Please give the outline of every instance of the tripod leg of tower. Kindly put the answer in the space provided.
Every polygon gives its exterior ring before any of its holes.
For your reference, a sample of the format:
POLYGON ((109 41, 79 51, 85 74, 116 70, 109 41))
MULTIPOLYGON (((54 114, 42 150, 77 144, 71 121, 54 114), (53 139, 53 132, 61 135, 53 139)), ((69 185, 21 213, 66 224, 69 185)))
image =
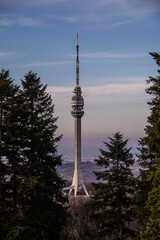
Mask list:
POLYGON ((88 192, 84 184, 83 182, 82 185, 82 186, 85 193, 88 198, 89 196, 88 192))
POLYGON ((74 197, 78 196, 77 195, 77 189, 78 187, 76 183, 74 190, 74 197))

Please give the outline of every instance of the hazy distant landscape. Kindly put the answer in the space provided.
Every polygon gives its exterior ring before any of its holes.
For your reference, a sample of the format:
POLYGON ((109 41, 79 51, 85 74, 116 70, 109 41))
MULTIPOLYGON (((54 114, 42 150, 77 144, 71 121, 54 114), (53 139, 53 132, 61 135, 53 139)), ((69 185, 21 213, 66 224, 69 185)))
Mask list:
MULTIPOLYGON (((99 167, 95 164, 94 159, 97 159, 98 157, 99 156, 87 155, 82 155, 82 168, 83 178, 85 182, 95 182, 96 180, 95 174, 92 172, 103 170, 103 168, 99 167)), ((64 155, 63 158, 62 165, 58 170, 61 175, 64 179, 68 181, 72 181, 74 168, 74 156, 72 155, 64 155)), ((139 168, 139 166, 135 159, 135 163, 132 167, 132 171, 134 175, 134 176, 138 176, 139 168)))

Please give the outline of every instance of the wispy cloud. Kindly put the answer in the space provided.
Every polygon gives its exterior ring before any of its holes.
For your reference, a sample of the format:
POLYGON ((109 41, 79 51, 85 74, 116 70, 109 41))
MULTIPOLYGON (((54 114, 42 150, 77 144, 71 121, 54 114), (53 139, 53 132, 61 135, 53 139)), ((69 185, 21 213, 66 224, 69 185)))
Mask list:
POLYGON ((92 1, 92 4, 89 4, 90 2, 89 0, 85 2, 87 4, 88 2, 88 7, 92 7, 90 12, 88 8, 88 14, 82 18, 87 22, 93 23, 95 23, 89 26, 93 28, 102 30, 116 28, 127 25, 135 23, 142 20, 155 13, 159 11, 160 13, 160 1, 158 0, 152 0, 154 1, 146 0, 136 0, 132 1, 128 0, 108 0, 92 1), (95 13, 94 15, 90 15, 91 11, 95 13), (96 12, 92 10, 96 8, 96 12))
POLYGON ((73 91, 73 87, 59 86, 48 86, 47 89, 48 92, 51 93, 62 94, 66 93, 69 94, 73 91))
POLYGON ((119 27, 125 25, 130 24, 136 21, 136 19, 132 19, 121 21, 118 20, 113 22, 112 19, 109 21, 107 21, 106 17, 101 17, 98 15, 80 16, 81 17, 75 16, 61 16, 61 17, 54 15, 56 16, 41 16, 41 18, 27 17, 23 16, 23 17, 12 16, 12 17, 8 15, 3 15, 1 16, 0 17, 0 26, 9 26, 16 25, 30 27, 56 27, 62 24, 63 23, 72 24, 80 22, 84 24, 85 23, 89 24, 90 28, 99 29, 107 29, 119 27))
POLYGON ((58 24, 65 23, 74 23, 78 21, 79 21, 77 17, 67 16, 66 17, 64 16, 48 15, 41 16, 40 18, 36 17, 38 18, 31 17, 19 16, 12 15, 12 16, 5 14, 7 15, 0 15, 0 26, 7 26, 16 25, 30 27, 49 27, 58 26, 58 24))
MULTIPOLYGON (((26 13, 29 6, 30 10, 32 7, 37 8, 44 4, 48 7, 54 3, 55 9, 60 4, 67 7, 72 11, 66 11, 66 16, 61 16, 55 13, 55 15, 46 14, 39 12, 37 19, 35 16, 31 16, 31 14, 24 16, 20 16, 21 12, 19 12, 19 16, 4 16, 4 15, 0 17, 0 26, 8 26, 16 24, 17 25, 32 27, 38 27, 59 26, 59 24, 65 23, 69 24, 80 23, 85 27, 93 28, 102 30, 105 29, 116 28, 125 25, 131 24, 157 11, 156 4, 149 4, 150 0, 146 0, 146 5, 144 0, 139 1, 137 0, 133 1, 127 0, 80 0, 27 0, 1 0, 1 4, 12 5, 24 7, 23 4, 25 4, 26 9, 26 13), (75 3, 78 8, 79 12, 74 11, 75 3), (76 14, 73 13, 76 12, 76 14)), ((152 1, 156 3, 156 0, 152 1)))
POLYGON ((14 55, 18 53, 16 52, 1 52, 0 50, 0 57, 4 56, 2 57, 14 55))
POLYGON ((29 26, 29 27, 42 26, 47 25, 47 24, 44 20, 40 19, 36 19, 31 17, 21 17, 13 16, 5 15, 1 15, 0 18, 0 26, 8 26, 12 25, 29 26))
POLYGON ((24 18, 20 18, 15 21, 15 23, 16 23, 23 26, 42 26, 43 22, 44 23, 42 20, 38 19, 34 19, 30 17, 22 17, 24 18))
MULTIPOLYGON (((125 59, 130 58, 145 57, 147 56, 147 54, 139 53, 135 54, 137 53, 133 54, 135 53, 129 53, 125 54, 123 53, 119 53, 103 52, 91 52, 89 53, 82 53, 79 55, 83 58, 89 58, 93 59, 102 58, 121 58, 125 59)), ((73 56, 75 57, 75 55, 70 55, 73 56)))
POLYGON ((6 17, 0 17, 0 26, 8 26, 13 24, 13 20, 5 18, 6 17))
POLYGON ((15 5, 20 4, 18 5, 23 5, 36 6, 40 5, 53 4, 64 2, 68 1, 70 0, 26 0, 28 1, 24 0, 1 0, 1 4, 15 5))
MULTIPOLYGON (((142 14, 149 14, 158 11, 160 11, 159 6, 160 8, 160 1, 158 0, 136 0, 132 1, 128 0, 103 0, 95 1, 97 0, 92 0, 93 6, 101 8, 108 7, 114 7, 114 8, 117 12, 117 14, 121 14, 122 12, 127 15, 132 15, 137 13, 138 15, 141 11, 142 14)), ((89 0, 85 2, 90 2, 90 0, 89 0)))
POLYGON ((145 86, 145 84, 141 83, 132 83, 128 84, 110 84, 101 86, 89 87, 84 87, 84 93, 88 93, 92 96, 110 96, 114 97, 119 96, 125 97, 123 96, 132 96, 136 95, 136 96, 144 92, 145 86))
POLYGON ((140 18, 133 16, 133 17, 127 13, 127 16, 125 13, 117 11, 113 10, 115 11, 110 11, 106 13, 105 14, 100 12, 101 13, 95 14, 90 14, 84 15, 82 19, 80 18, 79 18, 81 22, 84 22, 90 25, 88 26, 93 29, 98 29, 102 30, 106 29, 110 29, 118 27, 125 25, 131 24, 137 22, 140 18))
POLYGON ((47 16, 47 18, 51 19, 65 22, 70 23, 74 23, 79 21, 79 20, 77 16, 62 16, 50 15, 52 16, 47 16))
POLYGON ((91 9, 91 7, 96 6, 94 7, 100 6, 104 8, 104 6, 112 5, 117 6, 115 5, 127 8, 136 7, 145 7, 147 8, 149 6, 155 9, 159 6, 160 6, 160 4, 159 0, 136 0, 132 1, 128 0, 89 0, 26 0, 1 0, 1 4, 12 5, 18 5, 16 4, 23 5, 28 5, 29 7, 34 5, 36 6, 50 4, 59 4, 63 3, 67 4, 67 3, 77 4, 75 5, 79 4, 83 7, 85 3, 85 5, 89 5, 91 9))
MULTIPOLYGON (((115 98, 120 97, 138 96, 140 96, 144 95, 145 91, 146 84, 144 83, 139 83, 135 82, 137 83, 120 84, 114 83, 116 84, 110 84, 99 86, 93 86, 83 87, 83 95, 86 96, 88 97, 86 98, 94 97, 98 102, 102 97, 104 100, 104 96, 107 99, 109 97, 115 98)), ((46 89, 49 93, 53 93, 57 96, 61 96, 62 98, 67 96, 71 96, 72 90, 73 92, 73 87, 64 87, 50 86, 46 89)))
POLYGON ((136 20, 137 19, 132 19, 130 20, 118 21, 116 22, 104 24, 101 24, 98 26, 99 25, 95 26, 101 29, 109 29, 119 27, 121 26, 130 24, 135 22, 136 20))
POLYGON ((38 62, 32 63, 21 65, 15 65, 11 67, 18 67, 22 68, 31 67, 39 67, 52 66, 57 65, 70 64, 75 62, 73 61, 59 61, 55 62, 38 62))

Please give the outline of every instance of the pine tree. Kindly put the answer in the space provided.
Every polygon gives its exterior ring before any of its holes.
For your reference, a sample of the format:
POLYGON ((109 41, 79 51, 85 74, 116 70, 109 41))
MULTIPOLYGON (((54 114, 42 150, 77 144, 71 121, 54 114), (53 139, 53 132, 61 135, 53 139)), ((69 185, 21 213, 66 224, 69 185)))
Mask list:
POLYGON ((19 191, 19 205, 21 209, 21 215, 20 224, 13 228, 8 235, 8 239, 19 239, 24 240, 33 239, 37 240, 42 239, 48 240, 55 239, 59 239, 59 235, 63 225, 65 222, 65 218, 66 214, 63 205, 66 200, 63 196, 62 189, 64 182, 58 174, 57 171, 57 167, 61 165, 61 156, 58 155, 57 150, 57 143, 60 139, 60 137, 55 137, 56 125, 56 120, 53 116, 54 107, 52 103, 51 97, 46 91, 47 86, 40 83, 40 78, 34 73, 30 71, 22 81, 22 90, 20 96, 22 100, 19 112, 21 135, 20 137, 21 141, 20 149, 23 160, 21 171, 22 175, 22 179, 19 191))
POLYGON ((109 138, 110 142, 103 142, 107 148, 107 150, 100 149, 101 155, 95 162, 99 166, 104 167, 104 171, 95 172, 97 179, 102 181, 94 184, 96 192, 94 197, 89 203, 88 207, 89 207, 93 215, 96 220, 97 226, 99 230, 102 237, 108 237, 107 239, 117 239, 123 240, 128 238, 128 236, 132 236, 133 232, 129 224, 132 222, 132 214, 133 202, 132 202, 134 191, 134 179, 130 167, 133 165, 134 161, 132 154, 130 152, 131 149, 126 147, 128 140, 123 140, 123 135, 119 133, 115 133, 113 138, 109 138))

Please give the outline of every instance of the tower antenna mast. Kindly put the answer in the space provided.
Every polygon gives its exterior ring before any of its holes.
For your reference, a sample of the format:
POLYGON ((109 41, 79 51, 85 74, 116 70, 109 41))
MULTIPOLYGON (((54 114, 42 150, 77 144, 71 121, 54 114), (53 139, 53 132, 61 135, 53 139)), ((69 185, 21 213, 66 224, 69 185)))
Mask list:
POLYGON ((79 86, 79 51, 78 38, 78 32, 77 34, 77 46, 76 47, 77 51, 76 64, 76 85, 79 86))

